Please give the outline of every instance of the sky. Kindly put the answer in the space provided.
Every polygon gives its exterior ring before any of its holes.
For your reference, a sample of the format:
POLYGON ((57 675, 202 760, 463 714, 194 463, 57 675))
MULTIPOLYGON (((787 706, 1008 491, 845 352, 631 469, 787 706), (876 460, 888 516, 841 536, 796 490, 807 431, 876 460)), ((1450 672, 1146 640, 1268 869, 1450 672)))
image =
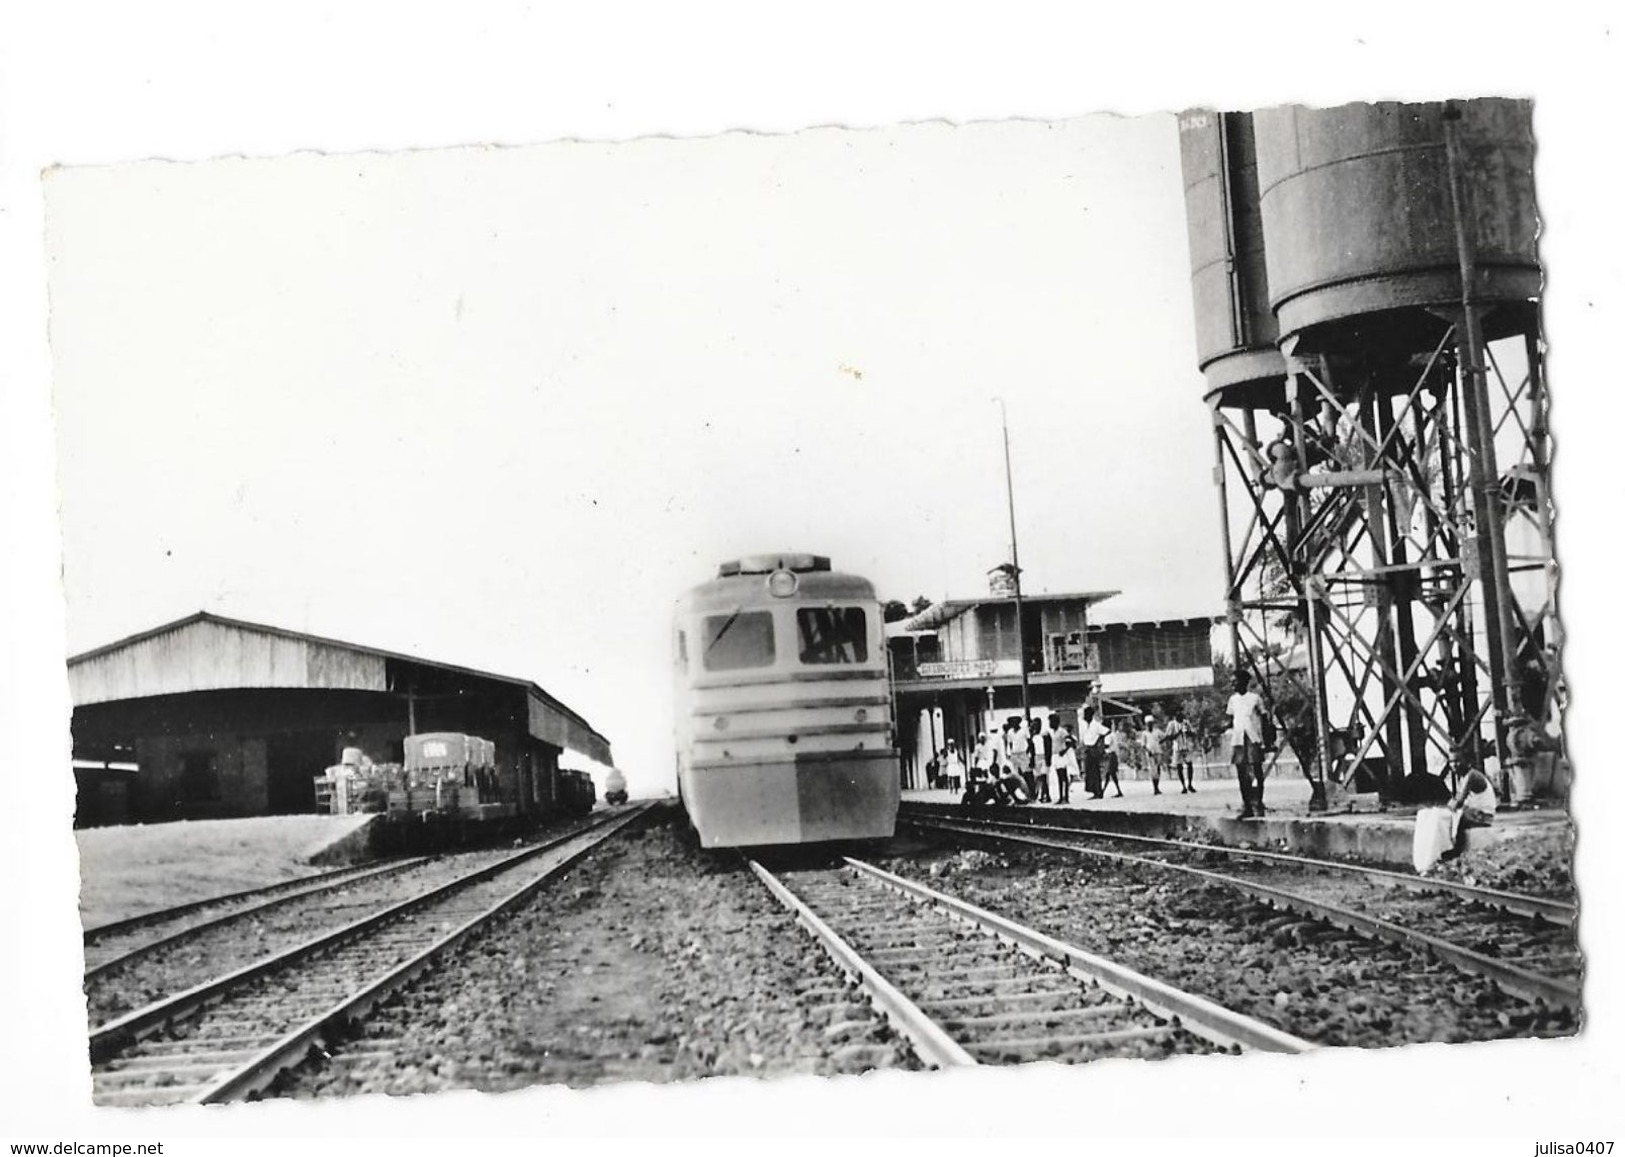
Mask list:
POLYGON ((1029 591, 1123 590, 1102 616, 1212 613, 1220 606, 1217 508, 1192 327, 1176 123, 1164 114, 649 140, 53 168, 44 179, 68 645, 74 654, 200 609, 536 680, 607 735, 634 793, 671 786, 669 614, 677 594, 741 552, 808 549, 873 580, 887 599, 976 595, 1010 548, 1000 415, 1008 415, 1019 550, 1029 591))
POLYGON ((1295 1152, 1530 1152, 1529 1141, 1613 1135, 1621 1099, 1617 849, 1607 830, 1625 803, 1611 718, 1618 684, 1618 438, 1625 398, 1613 385, 1624 284, 1620 151, 1607 146, 1622 60, 1607 10, 1482 3, 1472 13, 1378 0, 1358 6, 819 5, 814 11, 734 4, 382 6, 60 2, 0 8, 0 721, 11 788, 0 821, 0 922, 14 934, 0 958, 2 1133, 37 1141, 165 1139, 168 1154, 306 1151, 444 1153, 446 1138, 510 1141, 543 1133, 940 1135, 936 1148, 986 1148, 982 1134, 1058 1130, 1134 1138, 1137 1152, 1259 1152, 1210 1138, 1266 1135, 1295 1152), (1216 517, 1191 339, 1171 121, 1079 122, 1085 114, 1481 94, 1534 98, 1564 616, 1588 988, 1586 1033, 1579 1041, 1247 1059, 818 1082, 710 1081, 686 1088, 456 1097, 135 1117, 87 1108, 65 655, 205 607, 536 679, 601 727, 631 777, 657 776, 667 753, 665 634, 670 600, 732 554, 761 547, 821 550, 902 598, 977 591, 1006 538, 995 394, 1009 410, 1022 560, 1035 587, 1122 586, 1118 608, 1190 613, 1218 600, 1216 517), (1069 422, 1095 455, 1056 484, 1052 464, 1069 422), (1112 148, 1142 152, 1113 174, 1112 148))

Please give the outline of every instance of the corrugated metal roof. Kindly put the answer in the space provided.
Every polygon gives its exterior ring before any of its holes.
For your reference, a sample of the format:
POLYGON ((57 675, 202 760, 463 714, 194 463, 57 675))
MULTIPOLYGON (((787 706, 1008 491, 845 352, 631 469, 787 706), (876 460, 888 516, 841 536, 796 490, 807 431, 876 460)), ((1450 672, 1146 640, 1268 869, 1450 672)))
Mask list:
POLYGON ((67 664, 71 674, 74 668, 197 624, 204 624, 317 646, 345 650, 361 655, 419 665, 523 688, 538 705, 562 717, 568 726, 554 731, 569 737, 570 743, 558 743, 598 762, 611 763, 609 742, 579 715, 556 699, 532 681, 363 645, 199 611, 194 614, 127 637, 69 658, 67 664))

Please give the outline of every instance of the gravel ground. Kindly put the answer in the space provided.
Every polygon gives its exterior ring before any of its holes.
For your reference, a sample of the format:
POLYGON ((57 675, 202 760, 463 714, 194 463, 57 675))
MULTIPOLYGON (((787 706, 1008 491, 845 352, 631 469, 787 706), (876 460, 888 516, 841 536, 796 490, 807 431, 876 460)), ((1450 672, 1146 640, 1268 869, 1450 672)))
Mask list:
MULTIPOLYGON (((1185 848, 1151 847, 1110 841, 1086 841, 1082 846, 1206 870, 1280 890, 1446 939, 1489 957, 1505 960, 1541 974, 1578 981, 1580 974, 1579 946, 1573 928, 1469 904, 1450 894, 1409 890, 1387 879, 1328 869, 1324 871, 1238 856, 1211 843, 1185 848)), ((1534 851, 1534 845, 1526 845, 1522 851, 1534 851)))
POLYGON ((456 953, 446 966, 419 980, 378 1008, 356 1038, 284 1078, 281 1094, 305 1097, 377 1092, 399 1094, 458 1088, 498 1091, 550 1082, 580 1086, 627 1080, 665 1082, 717 1075, 836 1074, 915 1064, 906 1048, 762 886, 733 857, 700 852, 679 836, 678 818, 669 816, 613 841, 540 894, 532 905, 456 953))
MULTIPOLYGON (((1459 858, 1436 866, 1429 875, 1483 886, 1518 891, 1573 902, 1574 825, 1570 822, 1546 822, 1546 818, 1512 813, 1497 820, 1498 827, 1459 858)), ((1234 836, 1201 827, 1186 828, 1183 816, 1146 817, 1075 809, 1041 807, 967 810, 954 806, 914 806, 908 810, 937 819, 984 818, 1005 822, 1071 827, 1173 839, 1188 843, 1222 845, 1234 842, 1234 836)), ((1344 823, 1370 822, 1401 826, 1405 834, 1405 854, 1399 862, 1350 854, 1326 856, 1410 873, 1409 835, 1415 820, 1397 813, 1384 820, 1375 815, 1342 818, 1344 823)), ((1268 840, 1268 830, 1261 827, 1258 840, 1235 845, 1291 853, 1285 842, 1268 840)))
POLYGON ((1560 1010, 1546 1010, 1501 993, 1495 986, 1402 946, 1370 942, 1264 906, 1220 884, 1178 881, 1162 871, 1128 866, 1084 865, 1067 854, 1011 849, 995 853, 973 850, 881 862, 878 866, 911 877, 1320 1044, 1371 1047, 1427 1041, 1460 1041, 1571 1034, 1577 1030, 1576 1017, 1560 1010))
POLYGON ((1549 839, 1507 839, 1470 849, 1454 860, 1437 865, 1430 874, 1434 877, 1459 881, 1478 886, 1543 895, 1573 901, 1575 889, 1572 874, 1575 829, 1571 823, 1557 828, 1549 839))

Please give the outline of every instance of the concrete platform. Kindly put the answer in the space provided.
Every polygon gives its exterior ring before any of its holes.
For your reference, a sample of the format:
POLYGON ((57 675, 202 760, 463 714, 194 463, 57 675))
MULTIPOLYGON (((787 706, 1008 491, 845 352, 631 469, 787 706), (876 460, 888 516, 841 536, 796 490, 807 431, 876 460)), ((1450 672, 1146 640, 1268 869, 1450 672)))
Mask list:
MULTIPOLYGON (((1010 821, 1083 827, 1163 838, 1198 838, 1235 846, 1271 848, 1307 855, 1347 858, 1410 871, 1416 806, 1396 806, 1382 812, 1375 795, 1348 796, 1337 805, 1342 810, 1318 814, 1309 813, 1310 784, 1299 775, 1267 777, 1264 792, 1266 818, 1242 820, 1240 791, 1236 779, 1198 779, 1195 793, 1180 794, 1177 782, 1163 781, 1161 795, 1154 794, 1149 780, 1124 780, 1122 798, 1109 791, 1105 799, 1091 800, 1075 787, 1069 805, 1041 803, 1002 809, 980 809, 975 813, 1010 821)), ((1480 849, 1507 840, 1565 838, 1570 815, 1560 804, 1512 811, 1503 809, 1491 828, 1468 831, 1468 850, 1480 849)), ((960 793, 943 790, 903 791, 903 803, 961 814, 960 793)))
POLYGON ((339 867, 373 858, 373 834, 377 823, 382 817, 376 814, 358 814, 332 817, 333 835, 308 849, 301 859, 314 866, 339 867))

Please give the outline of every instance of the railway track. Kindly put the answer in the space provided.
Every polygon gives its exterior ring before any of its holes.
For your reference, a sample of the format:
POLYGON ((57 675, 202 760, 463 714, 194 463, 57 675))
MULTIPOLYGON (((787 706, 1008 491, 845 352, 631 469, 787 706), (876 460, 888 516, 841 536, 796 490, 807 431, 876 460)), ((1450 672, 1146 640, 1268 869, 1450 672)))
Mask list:
POLYGON ((1318 920, 1361 936, 1415 946, 1456 967, 1490 979, 1506 991, 1524 999, 1574 1011, 1580 1009, 1583 962, 1574 933, 1575 908, 1549 899, 1420 878, 1375 868, 1246 849, 1235 849, 1085 830, 979 820, 943 820, 912 817, 904 822, 920 830, 971 836, 1084 855, 1187 874, 1235 888, 1274 908, 1318 920), (1216 856, 1232 860, 1223 873, 1199 866, 1194 861, 1211 862, 1216 856), (1130 843, 1145 849, 1145 853, 1114 852, 1100 843, 1130 843))
POLYGON ((105 939, 131 932, 153 925, 169 923, 211 908, 251 903, 285 893, 368 873, 380 866, 375 863, 349 865, 236 892, 211 896, 177 905, 138 913, 124 918, 85 928, 83 932, 83 943, 88 947, 105 939))
POLYGON ((355 866, 151 912, 84 931, 85 979, 87 984, 162 949, 171 948, 197 936, 239 921, 267 915, 277 909, 403 873, 429 862, 425 856, 381 864, 355 866))
POLYGON ((513 847, 467 852, 411 864, 407 870, 350 876, 319 890, 292 893, 177 930, 88 970, 83 981, 89 1023, 94 1025, 110 1021, 167 996, 252 965, 262 959, 305 943, 322 931, 345 926, 483 867, 513 856, 513 847))
POLYGON ((1054 837, 1069 836, 1098 842, 1119 843, 1146 849, 1148 854, 1176 857, 1175 862, 1189 862, 1193 859, 1225 858, 1240 862, 1281 865, 1367 879, 1394 888, 1434 895, 1448 895, 1487 908, 1571 927, 1578 917, 1575 904, 1554 897, 1487 888, 1450 880, 1416 875, 1348 861, 1327 860, 1288 853, 1154 837, 1082 827, 963 817, 952 819, 922 814, 901 817, 900 822, 911 824, 936 822, 959 823, 981 830, 1034 833, 1054 837))
POLYGON ((373 1006, 433 964, 440 953, 478 931, 574 861, 645 813, 644 804, 613 811, 584 828, 554 837, 389 908, 99 1026, 90 1035, 94 1103, 123 1106, 236 1100, 256 1095, 323 1041, 325 1035, 364 1017, 373 1006))
POLYGON ((1258 1050, 1297 1053, 1313 1047, 1310 1043, 965 902, 848 857, 841 869, 790 873, 783 880, 754 860, 749 866, 771 892, 789 908, 915 1049, 922 1062, 935 1067, 1048 1059, 1074 1063, 1115 1056, 1157 1057, 1191 1052, 1258 1050))

